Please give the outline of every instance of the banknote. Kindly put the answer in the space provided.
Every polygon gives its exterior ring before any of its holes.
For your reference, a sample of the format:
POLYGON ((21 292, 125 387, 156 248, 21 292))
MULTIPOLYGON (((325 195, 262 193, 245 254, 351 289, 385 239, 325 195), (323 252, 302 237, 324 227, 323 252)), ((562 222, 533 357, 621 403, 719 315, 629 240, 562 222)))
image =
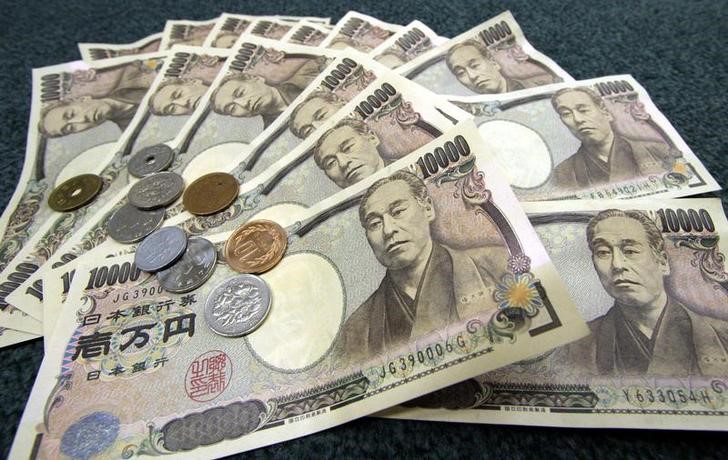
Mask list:
POLYGON ((573 81, 572 77, 557 64, 549 58, 535 49, 526 39, 520 27, 510 12, 506 11, 399 67, 397 71, 434 92, 441 94, 465 96, 481 94, 494 94, 515 91, 565 81, 573 81))
POLYGON ((422 22, 415 20, 390 37, 369 53, 372 56, 378 61, 392 69, 399 67, 420 55, 448 41, 447 38, 439 36, 422 22))
POLYGON ((159 49, 164 50, 168 50, 176 44, 195 46, 200 46, 204 44, 207 37, 219 18, 212 18, 212 19, 200 21, 184 20, 168 20, 165 24, 160 44, 159 49))
MULTIPOLYGON (((98 174, 115 153, 110 148, 128 125, 162 64, 163 53, 122 57, 105 60, 101 63, 74 62, 36 69, 33 73, 33 95, 23 171, 14 194, 0 219, 0 267, 7 276, 9 271, 15 274, 0 282, 0 311, 7 314, 12 311, 5 300, 6 296, 28 277, 34 267, 21 264, 17 267, 8 265, 43 225, 58 214, 47 203, 48 196, 56 186, 75 176, 84 173, 98 174)), ((39 332, 38 325, 25 316, 0 314, 3 326, 30 332, 39 332)), ((88 208, 83 208, 80 213, 86 212, 88 208)))
MULTIPOLYGON (((170 170, 180 173, 187 184, 206 173, 229 170, 241 162, 250 149, 250 143, 272 124, 294 99, 321 74, 331 60, 338 56, 339 51, 282 43, 256 37, 241 37, 238 45, 209 88, 197 101, 195 110, 171 141, 164 143, 176 153, 175 161, 170 170), (236 96, 242 92, 245 96, 236 96)), ((45 258, 47 267, 63 263, 97 245, 107 237, 106 222, 111 214, 126 202, 126 196, 131 185, 125 185, 112 198, 106 200, 93 219, 71 235, 61 248, 56 249, 53 255, 45 258)), ((13 298, 19 308, 36 317, 42 316, 42 274, 38 273, 26 281, 13 298)), ((174 206, 166 211, 169 217, 180 211, 182 206, 174 206)), ((228 54, 232 50, 221 50, 228 54)))
POLYGON ((467 422, 592 427, 726 430, 728 377, 728 274, 725 263, 728 224, 719 199, 657 199, 648 201, 561 201, 523 204, 530 219, 592 333, 588 337, 548 353, 536 353, 528 359, 407 404, 409 408, 390 411, 396 417, 467 422), (448 400, 460 398, 465 410, 446 410, 448 400))
POLYGON ((159 51, 162 35, 161 31, 141 39, 133 43, 125 44, 91 43, 78 43, 78 47, 83 60, 88 62, 122 56, 144 54, 159 51))
POLYGON ((677 197, 718 190, 719 186, 667 119, 656 107, 643 87, 629 75, 620 75, 551 85, 507 95, 475 96, 449 99, 474 116, 481 132, 492 150, 501 161, 504 170, 520 201, 576 198, 583 199, 617 199, 650 196, 677 197))
POLYGON ((292 43, 310 46, 319 46, 331 31, 323 25, 314 23, 307 21, 301 21, 292 27, 281 40, 288 43, 292 43))
POLYGON ((330 30, 334 26, 331 26, 331 17, 303 16, 298 16, 276 15, 275 18, 282 21, 297 23, 304 22, 312 23, 326 27, 330 30))
MULTIPOLYGON (((233 157, 238 163, 233 172, 242 182, 249 177, 255 177, 303 142, 313 129, 339 110, 344 104, 370 85, 378 77, 386 74, 389 70, 352 49, 343 50, 329 66, 290 106, 279 118, 250 144, 249 154, 245 156, 238 151, 233 157)), ((107 237, 105 228, 106 222, 105 213, 98 213, 97 219, 75 233, 69 241, 68 245, 61 249, 55 263, 42 268, 43 290, 43 329, 46 334, 52 331, 61 305, 65 300, 75 269, 76 257, 106 241, 107 237), (58 266, 55 270, 48 267, 58 266), (65 260, 70 262, 61 265, 65 260)), ((110 251, 131 251, 133 247, 121 247, 110 251)), ((117 197, 124 202, 124 193, 117 197)), ((106 208, 116 209, 115 205, 106 208)))
MULTIPOLYGON (((95 261, 79 268, 48 354, 42 366, 13 445, 11 456, 109 458, 168 454, 180 457, 217 457, 278 442, 322 430, 497 367, 583 336, 587 331, 540 242, 494 162, 483 149, 476 127, 469 121, 408 156, 300 214, 290 214, 279 223, 288 230, 288 250, 280 264, 262 276, 271 293, 270 312, 260 327, 241 339, 214 334, 205 319, 204 307, 221 281, 228 283, 219 305, 234 309, 220 314, 245 315, 246 304, 259 310, 262 293, 236 284, 235 273, 221 257, 209 282, 182 296, 161 290, 155 278, 133 267, 133 255, 95 261), (113 403, 102 403, 112 393, 113 403)), ((219 249, 229 235, 220 234, 209 237, 219 249)))
POLYGON ((366 15, 353 11, 349 11, 336 25, 334 28, 319 46, 337 49, 342 49, 348 47, 354 48, 364 53, 369 53, 392 35, 400 30, 402 26, 387 23, 366 15))
POLYGON ((232 13, 223 13, 218 20, 207 36, 204 45, 219 48, 231 48, 237 42, 239 37, 259 18, 255 16, 231 14, 232 13))
POLYGON ((278 20, 268 19, 259 19, 247 29, 245 33, 265 38, 276 40, 280 40, 294 27, 295 23, 278 20))

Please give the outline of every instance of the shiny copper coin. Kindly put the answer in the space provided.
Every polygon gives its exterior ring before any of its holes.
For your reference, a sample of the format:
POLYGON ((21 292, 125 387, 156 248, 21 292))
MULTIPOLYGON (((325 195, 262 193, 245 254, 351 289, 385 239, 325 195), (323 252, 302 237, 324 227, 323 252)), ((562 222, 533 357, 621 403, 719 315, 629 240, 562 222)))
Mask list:
POLYGON ((100 176, 93 174, 83 174, 74 177, 62 183, 51 192, 48 198, 48 204, 53 210, 61 212, 68 212, 79 208, 91 202, 101 191, 103 184, 103 180, 100 176))
POLYGON ((232 204, 238 196, 240 186, 236 178, 230 174, 217 172, 205 175, 192 182, 186 189, 183 196, 183 203, 186 210, 195 215, 210 215, 222 211, 232 204))
POLYGON ((241 273, 249 273, 256 274, 266 272, 275 266, 282 258, 287 247, 287 234, 281 226, 274 222, 266 220, 254 220, 244 224, 233 232, 225 244, 224 253, 227 262, 232 269, 241 273))

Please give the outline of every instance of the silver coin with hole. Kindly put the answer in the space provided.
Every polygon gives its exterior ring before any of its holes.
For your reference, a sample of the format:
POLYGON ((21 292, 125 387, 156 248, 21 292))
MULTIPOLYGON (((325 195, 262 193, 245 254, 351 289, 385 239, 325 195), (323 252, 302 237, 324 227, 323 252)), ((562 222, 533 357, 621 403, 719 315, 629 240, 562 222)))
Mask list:
POLYGON ((126 204, 113 213, 106 224, 108 235, 115 240, 121 243, 128 244, 138 242, 159 228, 164 220, 165 214, 165 209, 160 209, 148 211, 141 210, 130 204, 126 204))
POLYGON ((149 272, 156 272, 164 269, 170 266, 182 257, 187 247, 188 238, 185 231, 178 227, 163 227, 148 236, 141 242, 136 251, 135 256, 135 265, 142 270, 149 272))
POLYGON ((181 196, 184 189, 184 181, 181 176, 173 172, 159 172, 144 178, 131 187, 128 193, 128 199, 131 204, 141 209, 154 209, 166 206, 172 204, 175 200, 181 196))
POLYGON ((145 147, 130 158, 127 167, 130 174, 135 177, 142 178, 158 172, 163 171, 170 167, 174 159, 174 152, 167 144, 158 144, 153 146, 145 147))
POLYGON ((266 282, 258 276, 247 274, 243 274, 224 281, 215 287, 208 296, 205 306, 204 315, 206 322, 212 331, 220 335, 228 337, 237 337, 248 334, 260 326, 269 313, 271 305, 271 292, 266 282))
POLYGON ((217 259, 217 251, 213 243, 204 238, 196 237, 190 237, 188 241, 186 250, 180 259, 167 269, 157 272, 157 277, 163 288, 172 293, 181 293, 188 292, 197 288, 204 284, 214 272, 217 259))

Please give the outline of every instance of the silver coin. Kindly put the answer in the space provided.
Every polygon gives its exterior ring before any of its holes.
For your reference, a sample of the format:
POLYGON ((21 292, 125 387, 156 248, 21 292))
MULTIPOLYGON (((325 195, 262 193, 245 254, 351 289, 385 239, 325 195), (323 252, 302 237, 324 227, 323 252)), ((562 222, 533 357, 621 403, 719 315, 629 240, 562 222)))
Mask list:
POLYGON ((270 289, 263 279, 255 275, 243 274, 222 282, 212 290, 207 299, 204 311, 205 320, 212 331, 220 335, 230 337, 238 337, 250 333, 259 327, 270 311, 271 299, 270 289))
POLYGON ((198 237, 193 237, 188 239, 187 247, 182 257, 172 266, 164 270, 157 272, 157 277, 163 287, 168 291, 174 293, 181 293, 188 292, 197 288, 204 284, 214 272, 217 259, 217 252, 215 246, 211 242, 206 239, 198 237))
POLYGON ((159 228, 164 220, 166 210, 162 209, 147 211, 141 210, 130 204, 126 204, 113 213, 107 223, 107 231, 109 236, 120 243, 128 244, 138 242, 159 228))
POLYGON ((127 167, 130 174, 135 177, 142 178, 158 172, 166 170, 172 163, 174 159, 174 152, 167 144, 158 144, 144 148, 131 157, 128 163, 127 167))
POLYGON ((146 177, 142 179, 129 189, 128 198, 129 202, 140 209, 154 209, 172 204, 175 200, 181 196, 184 189, 184 181, 181 176, 173 172, 161 172, 146 177))
POLYGON ((145 238, 143 242, 139 245, 135 254, 135 265, 142 270, 149 272, 157 272, 170 266, 182 257, 187 247, 187 236, 184 230, 178 227, 163 227, 145 238))

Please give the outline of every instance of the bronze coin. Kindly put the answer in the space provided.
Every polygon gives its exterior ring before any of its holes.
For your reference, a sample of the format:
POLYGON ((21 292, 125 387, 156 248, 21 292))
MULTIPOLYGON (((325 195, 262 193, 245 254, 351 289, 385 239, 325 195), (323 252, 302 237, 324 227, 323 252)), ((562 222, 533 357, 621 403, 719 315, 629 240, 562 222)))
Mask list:
POLYGON ((254 220, 244 224, 233 232, 226 242, 224 249, 224 255, 230 267, 238 272, 256 274, 266 272, 275 266, 282 259, 287 247, 287 234, 281 226, 274 222, 266 220, 254 220))
POLYGON ((218 172, 205 175, 192 182, 186 189, 183 196, 183 203, 186 210, 191 213, 197 215, 210 215, 222 211, 232 204, 238 196, 240 186, 236 178, 232 175, 225 173, 218 172))
POLYGON ((74 210, 84 206, 92 201, 101 191, 103 184, 103 180, 100 176, 93 174, 83 174, 74 177, 64 182, 55 188, 50 194, 48 198, 48 204, 53 210, 61 212, 66 212, 74 210))

